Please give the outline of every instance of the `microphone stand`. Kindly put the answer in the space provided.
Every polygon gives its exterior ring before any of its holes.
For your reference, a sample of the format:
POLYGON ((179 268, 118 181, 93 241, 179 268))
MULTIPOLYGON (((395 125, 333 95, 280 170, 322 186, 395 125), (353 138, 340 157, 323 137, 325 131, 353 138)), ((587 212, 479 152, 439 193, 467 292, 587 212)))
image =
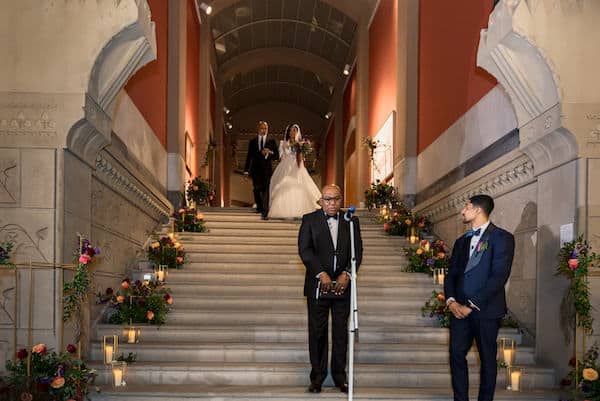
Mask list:
POLYGON ((348 210, 344 215, 344 219, 349 222, 350 228, 351 261, 351 279, 353 282, 350 288, 350 319, 348 327, 349 333, 348 354, 349 352, 349 370, 348 393, 348 400, 353 401, 354 379, 354 345, 355 337, 358 342, 358 316, 357 293, 357 283, 356 260, 355 248, 354 227, 352 216, 355 211, 355 206, 350 206, 348 210))

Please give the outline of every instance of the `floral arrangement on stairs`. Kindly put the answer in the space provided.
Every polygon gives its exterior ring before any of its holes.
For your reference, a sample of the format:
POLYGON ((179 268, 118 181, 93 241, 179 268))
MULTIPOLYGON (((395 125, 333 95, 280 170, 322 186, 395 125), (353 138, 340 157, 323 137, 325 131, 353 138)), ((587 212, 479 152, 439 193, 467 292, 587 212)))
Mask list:
POLYGON ((411 236, 418 238, 423 234, 429 233, 431 229, 431 223, 426 217, 418 215, 406 209, 402 203, 403 202, 398 202, 394 207, 382 206, 379 216, 377 218, 377 222, 383 223, 383 229, 388 235, 411 236))
POLYGON ((166 266, 169 268, 180 268, 185 262, 185 253, 184 248, 176 239, 172 233, 167 236, 156 237, 147 250, 147 258, 157 266, 166 266))
POLYGON ((405 269, 406 272, 418 272, 432 275, 435 269, 447 269, 450 259, 446 250, 444 241, 439 240, 435 241, 421 240, 417 247, 408 247, 404 248, 404 252, 409 259, 408 265, 405 269))
POLYGON ((216 206, 216 197, 214 187, 210 181, 204 179, 198 176, 188 183, 186 194, 187 200, 193 202, 199 206, 216 206))
POLYGON ((371 184, 369 188, 365 192, 365 204, 369 210, 380 207, 384 205, 388 205, 394 209, 399 203, 396 195, 394 187, 385 183, 380 182, 380 180, 375 181, 377 182, 371 184))
POLYGON ((560 384, 565 396, 561 397, 559 401, 574 401, 591 400, 596 401, 600 400, 600 382, 599 378, 600 364, 598 360, 599 354, 598 344, 594 344, 585 354, 582 360, 578 361, 576 357, 572 357, 569 363, 571 370, 566 377, 562 379, 560 384))
POLYGON ((77 347, 71 344, 67 346, 65 352, 58 353, 49 351, 44 344, 37 344, 30 350, 22 349, 17 352, 16 361, 7 360, 6 367, 8 374, 6 381, 7 386, 5 390, 10 400, 33 401, 82 401, 88 397, 89 389, 95 379, 95 371, 86 367, 79 355, 77 347))
POLYGON ((208 231, 203 220, 205 216, 201 213, 196 211, 195 207, 190 207, 188 208, 181 208, 178 212, 173 215, 174 219, 174 227, 176 232, 204 232, 208 231))
POLYGON ((132 282, 128 277, 121 282, 120 289, 116 292, 111 288, 107 288, 104 294, 101 293, 97 294, 98 303, 108 303, 109 307, 105 319, 108 323, 115 324, 147 323, 154 325, 161 325, 165 323, 167 315, 173 302, 173 298, 169 293, 169 289, 164 287, 164 283, 157 281, 146 281, 142 282, 138 280, 132 282))

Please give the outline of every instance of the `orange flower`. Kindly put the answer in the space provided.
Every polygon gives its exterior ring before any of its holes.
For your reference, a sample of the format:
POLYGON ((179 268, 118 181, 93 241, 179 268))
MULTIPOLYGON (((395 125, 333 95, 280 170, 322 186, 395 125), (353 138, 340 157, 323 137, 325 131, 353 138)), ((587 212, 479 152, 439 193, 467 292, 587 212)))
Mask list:
POLYGON ((440 257, 440 259, 445 257, 445 253, 443 252, 439 252, 437 256, 439 259, 440 257))
POLYGON ((171 305, 173 303, 173 299, 174 298, 170 297, 166 300, 167 304, 171 305))
POLYGON ((185 209, 181 208, 180 210, 179 208, 179 213, 181 214, 185 213, 185 209))
POLYGON ((128 289, 130 286, 129 282, 127 280, 123 280, 121 284, 121 287, 125 289, 128 289))
POLYGON ((599 375, 597 371, 595 369, 591 368, 585 368, 587 369, 583 369, 582 375, 585 380, 590 381, 594 381, 598 379, 599 375))
POLYGON ((437 297, 440 301, 444 301, 445 299, 445 298, 444 294, 440 293, 437 296, 437 297))
POLYGON ((198 220, 202 220, 204 217, 205 216, 201 213, 197 213, 196 217, 198 220))
POLYGON ((41 343, 36 345, 32 348, 32 352, 35 353, 37 353, 42 355, 46 354, 47 349, 46 348, 45 344, 41 343))
POLYGON ((421 255, 423 252, 424 251, 420 248, 416 250, 416 254, 419 255, 421 255))
POLYGON ((384 223, 383 226, 384 231, 388 232, 387 231, 389 230, 389 225, 388 223, 384 223))
POLYGON ((146 318, 147 316, 147 320, 153 320, 154 318, 154 312, 150 310, 148 310, 147 313, 146 318))
POLYGON ((125 299, 125 297, 121 295, 118 295, 116 299, 118 303, 123 303, 125 299))
POLYGON ((412 221, 410 219, 406 219, 405 222, 406 225, 411 225, 412 223, 412 221))
POLYGON ((160 247, 160 243, 156 241, 152 243, 151 246, 151 247, 155 249, 160 247))
POLYGON ((54 378, 51 383, 51 387, 55 389, 58 389, 63 387, 65 383, 65 379, 62 377, 58 376, 54 378))
POLYGON ((182 263, 183 261, 183 257, 179 256, 176 258, 176 260, 178 263, 182 263))

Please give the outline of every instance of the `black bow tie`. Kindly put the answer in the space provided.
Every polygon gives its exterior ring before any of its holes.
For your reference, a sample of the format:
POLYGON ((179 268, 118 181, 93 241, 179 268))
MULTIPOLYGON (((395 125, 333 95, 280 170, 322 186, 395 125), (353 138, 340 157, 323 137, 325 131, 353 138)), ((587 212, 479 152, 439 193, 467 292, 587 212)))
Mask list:
POLYGON ((468 237, 469 236, 479 236, 481 233, 481 228, 479 228, 476 230, 471 229, 467 231, 465 235, 468 237))
POLYGON ((332 219, 336 220, 338 219, 338 215, 336 214, 334 215, 327 215, 327 220, 332 219))

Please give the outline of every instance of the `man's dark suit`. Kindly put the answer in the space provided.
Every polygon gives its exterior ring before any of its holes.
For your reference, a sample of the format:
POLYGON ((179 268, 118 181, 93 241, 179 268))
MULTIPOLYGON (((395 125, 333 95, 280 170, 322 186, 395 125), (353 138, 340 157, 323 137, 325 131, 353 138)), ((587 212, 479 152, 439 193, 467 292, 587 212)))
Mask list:
POLYGON ((251 176, 253 184, 253 192, 257 210, 264 216, 268 214, 269 200, 269 187, 271 178, 273 171, 272 162, 279 159, 279 153, 275 140, 267 136, 265 139, 264 148, 267 148, 274 152, 265 157, 259 148, 258 136, 249 141, 248 150, 244 171, 251 176))
POLYGON ((475 339, 481 362, 479 401, 493 401, 497 371, 497 337, 501 320, 507 311, 504 287, 509 277, 514 253, 514 238, 512 234, 490 223, 483 233, 473 254, 469 257, 471 235, 465 234, 455 242, 448 272, 444 285, 446 299, 453 298, 462 305, 472 305, 473 312, 463 319, 458 319, 452 316, 450 324, 450 363, 455 401, 468 401, 468 369, 466 356, 475 339))
MULTIPOLYGON (((326 216, 323 210, 319 209, 303 216, 298 238, 299 254, 306 268, 306 273, 304 287, 304 294, 307 298, 309 328, 309 351, 312 370, 310 375, 311 383, 322 384, 327 375, 328 339, 328 321, 330 308, 332 316, 332 347, 331 372, 334 382, 338 387, 346 383, 346 364, 348 335, 347 325, 350 309, 350 288, 346 289, 339 299, 317 299, 316 294, 319 274, 324 271, 334 280, 345 271, 351 272, 350 224, 344 219, 342 210, 338 214, 338 225, 337 252, 334 248, 326 216), (333 265, 334 255, 337 255, 337 267, 334 271, 333 265)), ((362 259, 362 243, 358 218, 353 217, 354 227, 356 265, 358 269, 362 259)))

